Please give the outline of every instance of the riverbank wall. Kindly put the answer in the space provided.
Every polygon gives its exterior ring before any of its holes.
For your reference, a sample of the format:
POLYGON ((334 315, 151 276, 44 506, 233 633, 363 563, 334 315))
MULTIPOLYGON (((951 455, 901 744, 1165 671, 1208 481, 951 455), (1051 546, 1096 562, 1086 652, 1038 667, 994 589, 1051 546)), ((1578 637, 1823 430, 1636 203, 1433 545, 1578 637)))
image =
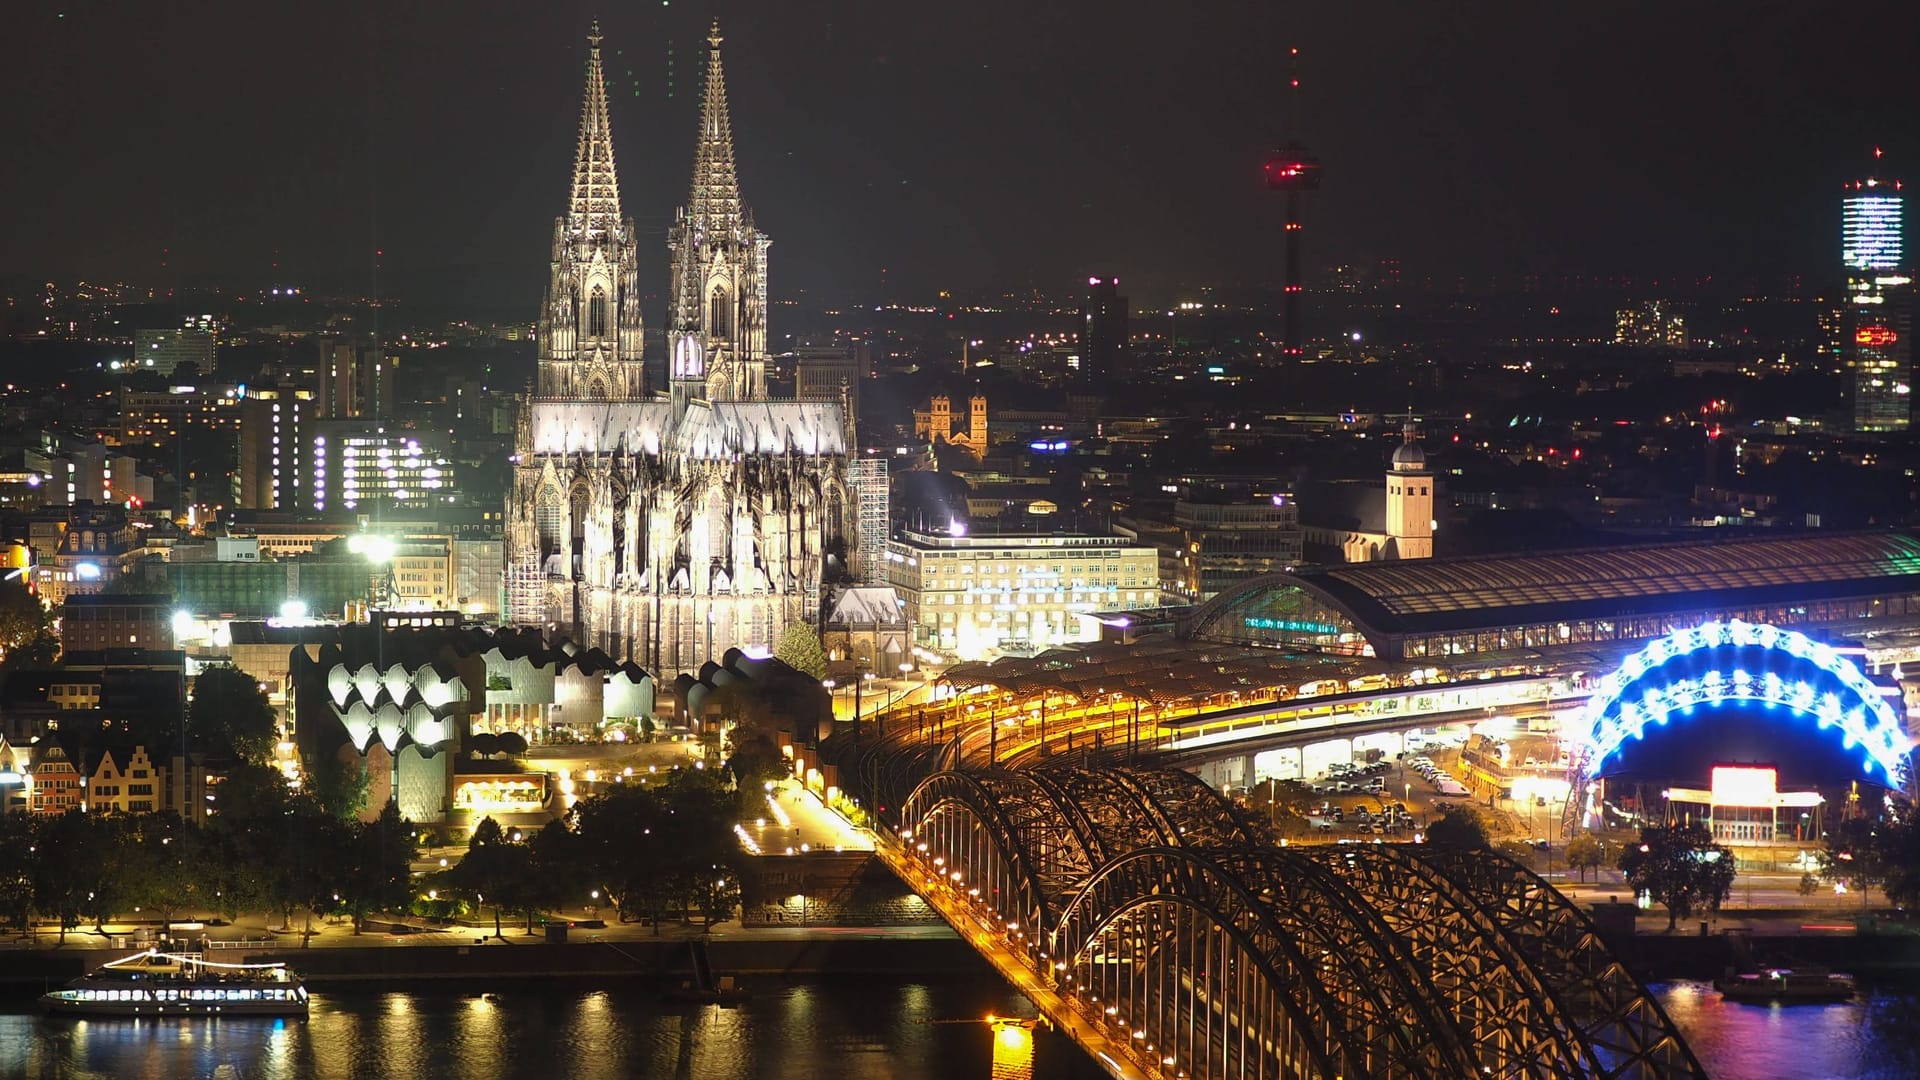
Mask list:
POLYGON ((1863 976, 1884 976, 1905 982, 1920 977, 1920 935, 1899 930, 1883 933, 1864 928, 1857 932, 1778 934, 1710 933, 1638 934, 1615 945, 1622 959, 1635 974, 1647 982, 1678 978, 1711 979, 1731 968, 1749 970, 1757 966, 1818 967, 1863 976))

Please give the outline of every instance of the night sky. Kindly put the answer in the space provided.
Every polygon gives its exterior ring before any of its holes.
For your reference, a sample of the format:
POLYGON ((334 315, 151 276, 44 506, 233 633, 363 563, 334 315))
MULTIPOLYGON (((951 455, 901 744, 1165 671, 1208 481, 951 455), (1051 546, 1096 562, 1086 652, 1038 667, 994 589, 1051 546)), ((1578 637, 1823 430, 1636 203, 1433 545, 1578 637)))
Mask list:
POLYGON ((627 2, 46 2, 9 0, 0 11, 1 275, 66 279, 84 275, 166 285, 301 283, 320 290, 367 290, 374 246, 385 250, 381 290, 404 299, 530 314, 543 286, 551 222, 566 197, 590 16, 603 17, 624 208, 657 241, 686 190, 707 18, 720 13, 743 190, 772 247, 774 295, 864 299, 894 296, 1065 288, 1086 272, 1116 273, 1143 295, 1201 283, 1250 284, 1277 278, 1278 200, 1258 186, 1262 155, 1286 134, 1282 106, 1287 46, 1304 49, 1298 135, 1326 161, 1327 186, 1309 206, 1309 266, 1398 257, 1408 281, 1537 272, 1825 281, 1836 276, 1839 189, 1886 146, 1888 171, 1920 177, 1920 4, 1899 0, 1846 3, 1530 2, 1281 3, 1274 0, 1082 0, 627 2))

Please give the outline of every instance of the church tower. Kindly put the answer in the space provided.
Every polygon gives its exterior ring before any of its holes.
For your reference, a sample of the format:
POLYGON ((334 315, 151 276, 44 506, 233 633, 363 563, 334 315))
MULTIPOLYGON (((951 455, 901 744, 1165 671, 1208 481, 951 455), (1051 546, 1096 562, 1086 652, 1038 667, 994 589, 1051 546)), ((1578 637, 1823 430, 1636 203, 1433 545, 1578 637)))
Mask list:
POLYGON ((756 228, 739 192, 720 49, 722 40, 716 20, 709 36, 709 52, 690 193, 670 232, 671 278, 667 333, 672 348, 673 397, 677 403, 696 396, 712 401, 765 401, 765 344, 767 308, 766 261, 770 240, 756 228))
POLYGON ((1409 415, 1403 426, 1403 442, 1393 453, 1387 479, 1386 528, 1388 542, 1384 557, 1402 559, 1432 558, 1434 551, 1434 513, 1433 474, 1428 468, 1413 417, 1409 415))
POLYGON ((568 212, 555 220, 552 244, 550 278, 539 321, 537 398, 583 400, 635 400, 647 392, 642 353, 643 338, 633 220, 622 218, 600 49, 601 37, 597 21, 590 32, 584 101, 568 212))
POLYGON ((858 512, 846 474, 854 431, 847 400, 769 400, 764 381, 767 239, 755 229, 738 191, 716 28, 711 47, 690 198, 669 232, 672 269, 667 328, 669 384, 662 395, 643 378, 634 223, 620 214, 597 27, 591 35, 585 100, 570 202, 555 226, 549 287, 541 316, 538 386, 518 417, 513 486, 507 494, 503 534, 509 621, 559 635, 662 674, 697 671, 736 648, 752 655, 769 655, 787 627, 819 619, 828 588, 849 578, 859 551, 858 512))

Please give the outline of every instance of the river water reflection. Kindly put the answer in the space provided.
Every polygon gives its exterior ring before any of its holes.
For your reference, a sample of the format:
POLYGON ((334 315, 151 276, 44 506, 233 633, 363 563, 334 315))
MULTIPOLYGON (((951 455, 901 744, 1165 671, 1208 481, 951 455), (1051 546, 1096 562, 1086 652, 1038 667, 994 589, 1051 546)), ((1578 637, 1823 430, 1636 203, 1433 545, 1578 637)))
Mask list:
MULTIPOLYGON (((739 1008, 680 1005, 641 989, 598 991, 528 985, 495 994, 427 992, 317 994, 309 1020, 44 1020, 22 999, 0 1005, 0 1077, 67 1080, 198 1077, 222 1080, 490 1080, 654 1077, 699 1080, 893 1080, 989 1080, 997 1041, 984 1023, 939 1023, 1032 1013, 1030 1004, 998 985, 922 984, 846 979, 764 987, 739 1008)), ((1724 1004, 1706 984, 1679 982, 1655 989, 1715 1080, 1909 1080, 1920 1075, 1920 997, 1886 991, 1849 1005, 1762 1008, 1724 1004)), ((1092 1079, 1101 1073, 1063 1037, 1041 1033, 1033 1045, 1032 1076, 1092 1079)))
MULTIPOLYGON (((8 1001, 0 1015, 0 1078, 202 1078, 224 1080, 516 1080, 520 1078, 623 1078, 884 1080, 920 1076, 933 1080, 988 1080, 997 1039, 984 1023, 940 1023, 1000 1015, 1031 1016, 1032 1005, 1000 985, 920 984, 847 979, 767 987, 739 1007, 683 1005, 642 989, 595 991, 527 985, 494 994, 445 992, 315 994, 308 1020, 80 1020, 38 1017, 27 1000, 8 1001)), ((1032 1047, 1033 1076, 1095 1077, 1099 1071, 1065 1039, 1042 1032, 1032 1047)))

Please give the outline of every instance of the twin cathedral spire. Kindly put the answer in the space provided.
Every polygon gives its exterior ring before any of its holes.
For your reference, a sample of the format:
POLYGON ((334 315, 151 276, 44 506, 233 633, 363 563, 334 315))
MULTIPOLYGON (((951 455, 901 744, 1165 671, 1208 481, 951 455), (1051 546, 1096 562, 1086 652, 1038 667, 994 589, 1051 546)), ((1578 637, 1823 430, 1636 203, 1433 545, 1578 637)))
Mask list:
MULTIPOLYGON (((669 352, 669 390, 678 414, 689 401, 765 400, 766 254, 771 241, 755 227, 738 189, 717 22, 709 35, 709 53, 690 191, 669 232, 670 268, 666 335, 669 352)), ((634 223, 621 212, 600 46, 602 39, 597 21, 590 32, 584 101, 568 212, 555 221, 550 280, 539 326, 540 353, 537 398, 570 400, 631 400, 647 397, 634 223)))

